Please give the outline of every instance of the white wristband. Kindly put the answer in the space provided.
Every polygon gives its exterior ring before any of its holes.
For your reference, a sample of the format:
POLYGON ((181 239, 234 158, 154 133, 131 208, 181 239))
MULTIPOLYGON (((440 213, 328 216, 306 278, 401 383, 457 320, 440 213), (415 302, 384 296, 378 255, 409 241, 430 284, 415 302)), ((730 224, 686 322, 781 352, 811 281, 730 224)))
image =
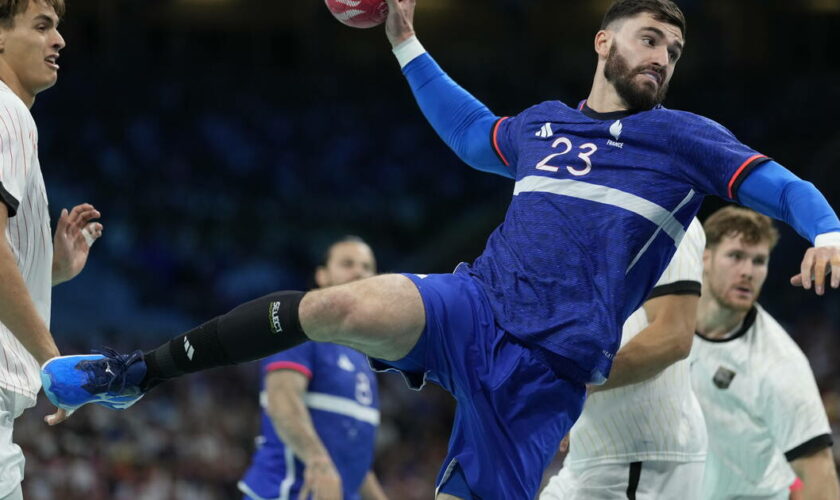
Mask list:
POLYGON ((393 52, 399 63, 401 69, 413 60, 426 52, 425 49, 419 41, 416 36, 413 36, 393 48, 393 52))
POLYGON ((818 235, 815 239, 814 246, 817 247, 833 246, 840 247, 840 232, 830 232, 818 235))

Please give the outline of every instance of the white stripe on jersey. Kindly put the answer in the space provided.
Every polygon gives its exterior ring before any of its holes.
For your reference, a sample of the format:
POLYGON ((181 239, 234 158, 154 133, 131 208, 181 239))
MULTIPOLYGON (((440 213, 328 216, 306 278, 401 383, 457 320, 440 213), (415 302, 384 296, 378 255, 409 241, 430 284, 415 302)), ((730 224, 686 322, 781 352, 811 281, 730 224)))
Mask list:
MULTIPOLYGON (((18 202, 17 214, 9 219, 5 236, 11 248, 30 295, 42 320, 49 326, 51 297, 52 247, 47 197, 37 153, 38 138, 36 125, 27 107, 6 85, 0 82, 0 181, 2 188, 18 202)), ((39 364, 4 325, 0 324, 0 387, 31 398, 33 403, 40 388, 39 364)))
POLYGON ((304 401, 309 408, 331 412, 351 417, 357 420, 378 426, 380 422, 380 414, 378 409, 363 405, 354 400, 329 394, 321 393, 309 392, 304 395, 304 401))
MULTIPOLYGON (((688 362, 684 360, 672 365, 650 380, 614 389, 593 393, 587 400, 580 418, 570 431, 570 448, 564 465, 578 471, 590 465, 655 460, 681 462, 695 462, 704 460, 706 449, 706 431, 700 407, 692 391, 688 362)), ((695 219, 688 228, 686 235, 656 286, 663 286, 683 281, 702 282, 702 255, 705 244, 705 235, 699 222, 695 219)), ((622 346, 649 325, 644 309, 640 308, 624 323, 621 342, 622 346)))
POLYGON ((759 305, 755 319, 742 335, 726 341, 712 342, 696 335, 690 358, 693 387, 703 409, 709 436, 709 451, 704 482, 704 499, 718 499, 754 496, 787 498, 787 491, 795 476, 784 454, 802 444, 831 431, 815 380, 806 356, 779 324, 759 305))
MULTIPOLYGON (((380 413, 378 409, 363 405, 352 399, 342 397, 324 393, 308 392, 304 396, 304 402, 310 408, 334 413, 350 417, 363 422, 378 426, 380 422, 380 413)), ((268 394, 263 390, 260 394, 260 404, 262 408, 268 408, 268 394)))
MULTIPOLYGON (((571 179, 557 179, 541 176, 527 176, 515 183, 514 196, 527 192, 546 192, 615 206, 630 211, 647 219, 658 226, 672 238, 677 246, 685 234, 682 224, 666 209, 644 198, 614 188, 571 179)), ((683 203, 687 203, 693 195, 693 190, 683 203)))

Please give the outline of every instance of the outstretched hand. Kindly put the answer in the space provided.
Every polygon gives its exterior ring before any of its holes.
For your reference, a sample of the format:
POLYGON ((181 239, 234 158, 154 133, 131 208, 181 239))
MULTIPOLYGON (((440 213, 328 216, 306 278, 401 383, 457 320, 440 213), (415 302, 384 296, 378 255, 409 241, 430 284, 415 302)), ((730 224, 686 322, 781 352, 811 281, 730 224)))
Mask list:
POLYGON ((801 264, 800 273, 791 278, 791 284, 798 287, 802 287, 807 290, 811 289, 812 282, 817 295, 823 295, 825 291, 826 277, 830 272, 830 286, 835 289, 840 287, 840 247, 836 246, 826 246, 822 247, 812 247, 807 250, 801 264))
POLYGON ((52 285, 73 279, 85 266, 92 243, 101 236, 103 228, 102 224, 93 221, 102 215, 91 204, 85 203, 76 206, 70 211, 63 209, 58 221, 54 238, 53 273, 52 285))
POLYGON ((416 0, 387 0, 389 11, 385 24, 386 34, 392 46, 394 47, 415 35, 414 31, 413 22, 416 0))

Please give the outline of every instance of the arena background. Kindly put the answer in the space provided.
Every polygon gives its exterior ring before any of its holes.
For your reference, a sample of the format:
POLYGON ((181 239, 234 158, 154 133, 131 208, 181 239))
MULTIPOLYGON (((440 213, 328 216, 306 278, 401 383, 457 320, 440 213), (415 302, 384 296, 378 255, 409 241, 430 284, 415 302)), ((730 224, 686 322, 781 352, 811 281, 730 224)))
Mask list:
MULTIPOLYGON (((246 299, 277 289, 310 287, 311 272, 324 245, 337 236, 356 233, 372 243, 382 271, 446 272, 478 255, 488 234, 501 220, 511 193, 510 181, 466 168, 439 140, 419 112, 393 58, 382 29, 354 30, 335 22, 320 0, 71 0, 61 30, 67 41, 58 86, 41 95, 32 110, 40 129, 40 152, 54 222, 60 209, 87 200, 100 209, 105 230, 82 276, 55 289, 52 329, 65 354, 108 345, 122 349, 147 348, 246 299)), ((742 140, 815 183, 840 209, 840 57, 840 0, 682 0, 689 22, 687 45, 665 105, 700 113, 725 124, 742 140)), ((27 454, 26 499, 222 499, 239 497, 234 486, 249 460, 258 423, 256 366, 244 366, 182 379, 159 390, 125 413, 85 407, 59 428, 48 428, 39 420, 49 409, 42 402, 19 421, 15 436, 27 454)), ((418 0, 416 23, 422 42, 452 76, 499 114, 511 114, 547 98, 574 104, 587 95, 595 63, 592 40, 608 1, 550 0, 418 0)), ((442 391, 409 392, 397 376, 381 377, 383 413, 377 471, 392 499, 431 498, 435 473, 445 452, 453 403, 442 391)), ((784 226, 761 301, 785 326, 810 358, 837 436, 840 429, 840 293, 833 291, 821 299, 787 285, 806 243, 784 226)), ((701 216, 721 205, 708 200, 701 216)))

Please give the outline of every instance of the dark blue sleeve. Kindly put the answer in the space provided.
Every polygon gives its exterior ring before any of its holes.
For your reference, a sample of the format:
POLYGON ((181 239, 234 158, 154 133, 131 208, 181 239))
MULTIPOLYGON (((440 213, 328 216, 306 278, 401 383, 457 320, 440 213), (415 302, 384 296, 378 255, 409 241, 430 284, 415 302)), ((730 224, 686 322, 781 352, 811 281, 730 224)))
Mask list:
POLYGON ((737 197, 740 203, 759 212, 789 224, 801 235, 813 244, 817 235, 832 232, 840 231, 840 220, 823 195, 812 184, 801 179, 775 161, 766 161, 743 180, 737 192, 737 197))
POLYGON ((513 178, 513 173, 497 153, 494 146, 495 136, 500 118, 495 115, 485 106, 451 79, 428 54, 424 53, 410 62, 403 68, 403 72, 408 81, 420 108, 434 129, 449 147, 466 163, 475 169, 513 178))
POLYGON ((310 341, 299 345, 291 349, 277 353, 262 360, 262 370, 264 375, 277 370, 291 370, 299 372, 311 379, 315 370, 315 347, 315 343, 310 341))

